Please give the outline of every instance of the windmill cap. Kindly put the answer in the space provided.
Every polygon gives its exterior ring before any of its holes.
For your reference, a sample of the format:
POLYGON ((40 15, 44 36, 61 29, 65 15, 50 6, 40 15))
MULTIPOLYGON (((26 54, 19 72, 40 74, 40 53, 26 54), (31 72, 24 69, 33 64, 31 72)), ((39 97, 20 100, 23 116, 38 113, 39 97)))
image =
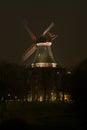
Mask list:
POLYGON ((38 43, 45 42, 46 42, 46 38, 44 37, 39 37, 36 42, 38 43))

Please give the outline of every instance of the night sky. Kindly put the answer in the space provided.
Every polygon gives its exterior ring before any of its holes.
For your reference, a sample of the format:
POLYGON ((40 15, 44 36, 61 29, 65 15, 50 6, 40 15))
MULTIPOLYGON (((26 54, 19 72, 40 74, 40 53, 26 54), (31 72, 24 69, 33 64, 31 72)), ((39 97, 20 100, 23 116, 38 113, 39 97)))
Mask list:
MULTIPOLYGON (((55 25, 53 29, 53 33, 58 34, 58 38, 56 38, 52 47, 55 58, 57 62, 61 62, 64 66, 69 67, 74 66, 82 61, 87 58, 87 52, 86 31, 87 33, 86 25, 87 27, 86 17, 87 13, 86 12, 86 3, 84 3, 84 0, 83 1, 79 0, 9 0, 4 0, 3 3, 0 0, 0 61, 5 61, 18 63, 20 61, 21 57, 25 50, 31 46, 33 42, 26 30, 23 23, 24 19, 28 19, 26 20, 28 21, 30 26, 37 36, 39 36, 49 25, 52 21, 56 24, 55 25)), ((28 61, 31 62, 31 61, 32 60, 28 61)))

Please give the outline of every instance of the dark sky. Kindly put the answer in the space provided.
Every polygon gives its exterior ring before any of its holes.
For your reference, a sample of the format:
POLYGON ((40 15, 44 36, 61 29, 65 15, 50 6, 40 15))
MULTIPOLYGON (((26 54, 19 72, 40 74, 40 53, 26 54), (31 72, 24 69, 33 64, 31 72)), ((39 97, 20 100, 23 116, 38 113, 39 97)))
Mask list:
POLYGON ((70 67, 75 65, 79 63, 86 58, 87 58, 87 52, 86 31, 87 33, 86 26, 86 14, 87 16, 86 9, 86 3, 82 0, 31 0, 14 0, 8 1, 10 0, 4 0, 2 4, 2 2, 0 2, 0 61, 16 62, 17 63, 19 62, 22 55, 25 50, 32 45, 32 41, 30 37, 26 31, 23 24, 23 20, 26 19, 28 20, 30 26, 37 36, 41 34, 52 21, 55 23, 55 27, 53 28, 53 32, 57 34, 58 34, 59 37, 55 39, 55 41, 52 47, 56 60, 61 62, 64 66, 70 67))

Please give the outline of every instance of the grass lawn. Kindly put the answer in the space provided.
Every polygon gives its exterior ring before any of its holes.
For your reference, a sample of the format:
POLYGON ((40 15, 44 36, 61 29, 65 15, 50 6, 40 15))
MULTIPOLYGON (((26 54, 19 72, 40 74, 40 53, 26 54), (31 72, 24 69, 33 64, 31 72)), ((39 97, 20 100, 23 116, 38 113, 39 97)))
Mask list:
POLYGON ((9 102, 6 106, 6 110, 2 111, 0 108, 0 121, 2 125, 4 121, 5 122, 9 120, 10 121, 15 120, 13 119, 18 120, 20 120, 25 122, 30 125, 31 125, 36 128, 36 126, 50 127, 53 128, 51 127, 55 128, 53 127, 61 128, 66 129, 64 128, 71 129, 76 129, 78 128, 79 130, 83 129, 86 124, 85 122, 86 120, 81 119, 80 115, 79 114, 75 109, 73 105, 74 104, 62 103, 55 103, 57 102, 53 103, 52 102, 48 103, 29 103, 9 102))

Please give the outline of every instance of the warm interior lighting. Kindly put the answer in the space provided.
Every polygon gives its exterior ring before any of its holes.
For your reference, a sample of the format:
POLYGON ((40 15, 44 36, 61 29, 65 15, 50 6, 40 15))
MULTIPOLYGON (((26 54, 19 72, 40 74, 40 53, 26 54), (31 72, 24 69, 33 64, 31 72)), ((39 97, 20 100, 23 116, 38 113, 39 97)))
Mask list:
POLYGON ((28 102, 32 102, 32 95, 30 94, 28 94, 27 102, 28 100, 28 102))
POLYGON ((9 93, 8 96, 9 97, 12 95, 9 93))
POLYGON ((51 92, 51 101, 55 101, 56 99, 56 93, 51 92))
POLYGON ((51 46, 53 44, 50 42, 47 42, 43 43, 37 43, 37 46, 51 46))
POLYGON ((31 67, 57 67, 57 63, 35 63, 31 65, 33 66, 31 67))
POLYGON ((67 71, 67 74, 71 74, 71 71, 67 71))
POLYGON ((39 101, 42 102, 43 101, 43 97, 41 96, 40 95, 39 101))

